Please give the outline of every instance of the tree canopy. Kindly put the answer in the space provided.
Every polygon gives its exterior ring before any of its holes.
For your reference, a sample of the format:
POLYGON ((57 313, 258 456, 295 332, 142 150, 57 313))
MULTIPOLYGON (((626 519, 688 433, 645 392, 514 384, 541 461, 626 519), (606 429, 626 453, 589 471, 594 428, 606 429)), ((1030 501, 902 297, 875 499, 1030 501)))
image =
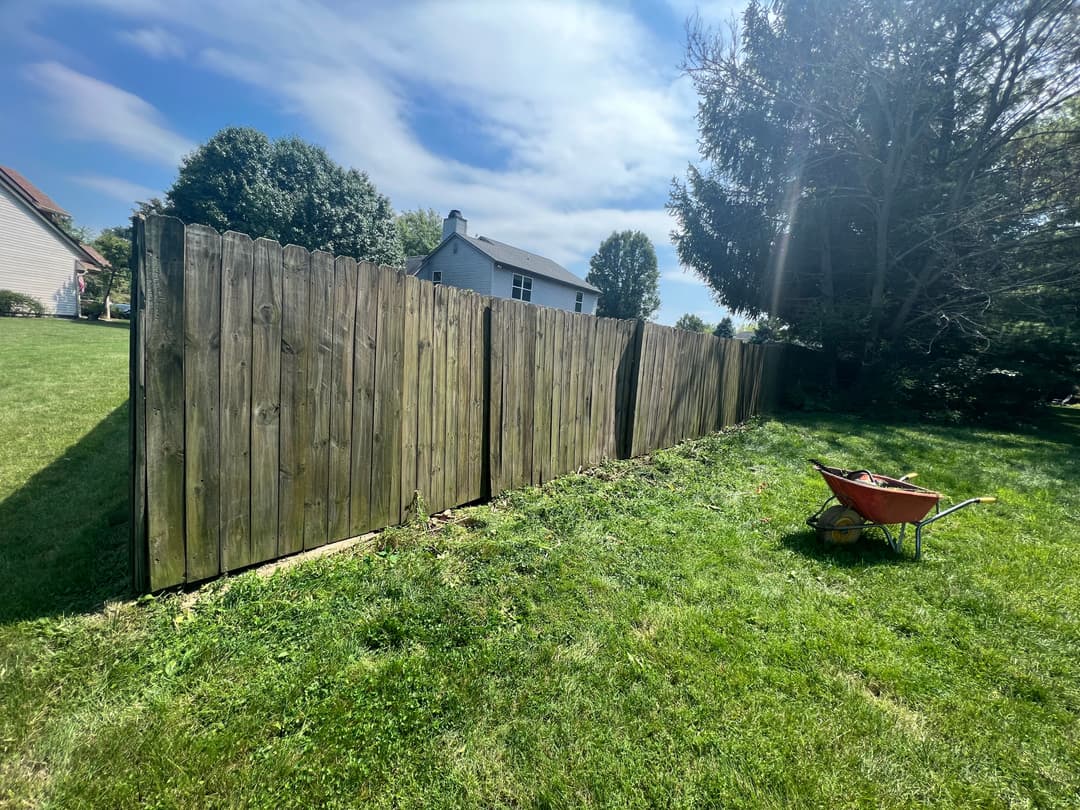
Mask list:
POLYGON ((418 209, 405 211, 397 215, 395 222, 403 248, 404 256, 425 256, 433 251, 442 241, 442 220, 437 212, 433 209, 418 209))
POLYGON ((713 331, 713 335, 719 338, 732 339, 735 335, 735 330, 733 321, 731 317, 725 316, 717 325, 713 331))
POLYGON ((697 315, 690 313, 681 315, 674 325, 676 328, 694 332, 704 333, 708 333, 712 331, 712 327, 697 315))
POLYGON ((404 256, 389 199, 377 191, 364 172, 343 168, 332 160, 323 148, 294 137, 272 141, 256 129, 235 127, 223 129, 182 161, 176 183, 166 192, 166 211, 188 222, 206 224, 221 230, 233 230, 282 242, 391 265, 402 265, 404 256))
POLYGON ((653 315, 660 305, 658 289, 659 275, 656 253, 649 238, 641 231, 627 231, 613 233, 602 242, 596 254, 592 256, 586 280, 600 290, 597 308, 597 316, 631 319, 646 319, 653 315))
MULTIPOLYGON (((1077 15, 1072 0, 936 0, 915 4, 894 0, 780 0, 767 6, 751 1, 737 35, 726 37, 692 27, 686 64, 700 97, 698 119, 704 164, 674 186, 670 206, 678 221, 675 243, 680 258, 712 286, 722 304, 755 317, 767 315, 788 323, 791 335, 847 363, 864 380, 884 373, 904 375, 921 388, 972 396, 972 382, 1024 369, 1000 366, 1014 330, 1062 336, 1055 307, 1076 299, 1077 218, 1067 212, 1079 196, 1080 130, 1067 108, 1080 87, 1077 15)), ((1025 376, 1028 390, 1036 394, 1043 369, 1025 376)))

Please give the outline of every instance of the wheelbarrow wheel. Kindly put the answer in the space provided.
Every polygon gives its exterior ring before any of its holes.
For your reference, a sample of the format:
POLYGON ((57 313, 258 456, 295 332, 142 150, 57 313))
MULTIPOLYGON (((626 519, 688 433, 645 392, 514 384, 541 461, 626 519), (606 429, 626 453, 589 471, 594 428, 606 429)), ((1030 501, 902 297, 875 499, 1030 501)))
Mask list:
POLYGON ((858 540, 862 533, 862 526, 865 522, 862 516, 852 509, 836 504, 828 509, 819 516, 817 524, 817 535, 826 543, 838 545, 849 545, 858 540))

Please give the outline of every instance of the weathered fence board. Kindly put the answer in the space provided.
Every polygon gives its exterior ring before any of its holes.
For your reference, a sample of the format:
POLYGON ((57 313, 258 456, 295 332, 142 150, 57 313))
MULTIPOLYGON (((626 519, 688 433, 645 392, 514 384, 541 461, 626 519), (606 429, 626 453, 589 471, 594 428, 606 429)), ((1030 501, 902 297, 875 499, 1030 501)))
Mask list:
POLYGON ((414 277, 405 277, 403 292, 403 333, 401 418, 400 422, 401 440, 401 482, 399 494, 398 513, 402 521, 406 520, 418 487, 417 464, 419 378, 419 315, 420 281, 414 277))
POLYGON ((433 463, 433 381, 434 299, 435 287, 430 284, 419 284, 417 339, 417 392, 416 487, 428 508, 433 505, 431 487, 433 463))
POLYGON ((145 456, 148 587, 155 590, 186 581, 185 499, 184 484, 184 302, 185 228, 178 220, 155 217, 145 222, 145 257, 135 266, 145 274, 137 281, 140 295, 138 337, 143 348, 134 354, 136 361, 141 357, 144 369, 136 375, 144 380, 145 456))
POLYGON ((332 319, 331 402, 329 441, 328 535, 331 540, 350 536, 351 473, 354 378, 354 337, 356 318, 356 302, 357 264, 352 258, 338 257, 334 265, 333 311, 332 319))
POLYGON ((281 355, 280 367, 281 397, 279 451, 279 553, 284 555, 302 550, 304 531, 304 498, 307 490, 305 461, 312 434, 308 395, 310 351, 308 342, 310 254, 298 246, 290 245, 283 249, 281 355))
POLYGON ((224 572, 249 566, 253 561, 251 542, 251 432, 250 428, 253 280, 253 242, 248 236, 228 231, 222 237, 221 281, 220 430, 220 521, 221 567, 224 572))
POLYGON ((278 557, 279 505, 279 450, 281 395, 282 319, 282 248, 277 242, 260 238, 254 244, 252 321, 251 486, 251 510, 252 562, 278 557))
POLYGON ((129 409, 128 413, 129 439, 129 497, 131 513, 129 527, 129 554, 132 586, 137 591, 148 587, 150 566, 146 519, 146 430, 144 345, 140 338, 144 307, 139 303, 142 297, 139 279, 145 279, 146 243, 145 219, 135 218, 133 224, 131 265, 133 269, 130 288, 131 300, 134 306, 129 331, 129 409))
POLYGON ((184 443, 185 515, 188 578, 197 580, 217 575, 220 571, 220 426, 219 422, 221 314, 221 236, 212 229, 200 226, 189 226, 186 231, 184 278, 184 390, 185 394, 184 443))
POLYGON ((333 335, 332 308, 334 277, 332 255, 317 250, 311 254, 310 269, 308 358, 310 362, 307 391, 310 432, 305 454, 304 534, 303 547, 308 549, 325 545, 328 539, 329 446, 330 442, 331 378, 333 335))
POLYGON ((780 347, 751 346, 647 323, 597 318, 430 284, 388 268, 236 234, 155 216, 135 222, 133 294, 136 305, 132 335, 132 565, 137 588, 154 590, 217 575, 407 520, 417 492, 430 513, 520 486, 542 484, 558 475, 616 457, 641 454, 730 425, 777 403, 789 353, 780 347))
POLYGON ((357 267, 356 314, 354 329, 354 375, 350 499, 350 534, 357 535, 377 527, 371 504, 371 484, 372 478, 377 326, 378 316, 378 283, 377 268, 371 262, 360 262, 357 267))

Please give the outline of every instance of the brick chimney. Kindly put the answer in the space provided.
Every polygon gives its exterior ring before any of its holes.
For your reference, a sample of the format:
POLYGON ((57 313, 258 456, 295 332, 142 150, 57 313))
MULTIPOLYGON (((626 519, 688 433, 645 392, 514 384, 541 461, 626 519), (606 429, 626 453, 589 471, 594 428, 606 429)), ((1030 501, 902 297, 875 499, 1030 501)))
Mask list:
POLYGON ((444 220, 443 225, 442 238, 444 240, 454 233, 459 233, 464 236, 467 235, 467 220, 462 217, 461 211, 454 208, 444 220))

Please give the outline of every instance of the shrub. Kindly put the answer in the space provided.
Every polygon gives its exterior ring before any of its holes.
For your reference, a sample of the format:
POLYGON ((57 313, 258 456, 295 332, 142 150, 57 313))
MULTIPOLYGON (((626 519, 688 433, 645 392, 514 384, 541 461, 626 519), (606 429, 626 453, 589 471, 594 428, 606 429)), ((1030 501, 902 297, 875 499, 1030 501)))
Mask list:
POLYGON ((45 309, 40 301, 28 295, 8 290, 0 290, 0 316, 41 316, 45 314, 45 309))

